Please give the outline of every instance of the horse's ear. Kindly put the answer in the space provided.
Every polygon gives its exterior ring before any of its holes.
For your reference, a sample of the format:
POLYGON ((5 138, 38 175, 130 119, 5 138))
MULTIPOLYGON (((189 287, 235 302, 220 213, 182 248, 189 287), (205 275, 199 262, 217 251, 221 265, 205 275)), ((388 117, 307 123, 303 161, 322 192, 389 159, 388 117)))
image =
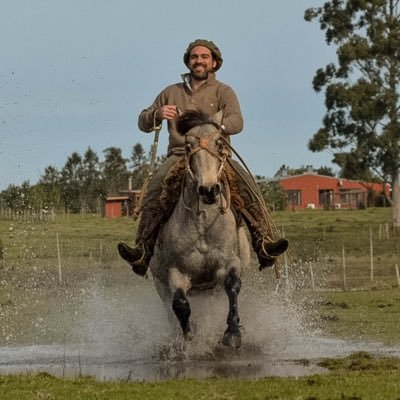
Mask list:
POLYGON ((220 110, 212 116, 212 122, 216 123, 219 127, 222 123, 224 115, 223 110, 220 110))

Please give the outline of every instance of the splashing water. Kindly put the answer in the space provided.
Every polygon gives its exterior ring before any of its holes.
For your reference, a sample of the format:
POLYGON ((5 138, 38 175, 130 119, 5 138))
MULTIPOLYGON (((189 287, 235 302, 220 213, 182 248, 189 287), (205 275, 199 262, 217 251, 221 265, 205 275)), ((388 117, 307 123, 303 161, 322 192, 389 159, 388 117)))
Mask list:
MULTIPOLYGON (((191 304, 194 333, 194 340, 185 343, 176 330, 169 325, 164 307, 150 280, 142 280, 130 273, 122 283, 109 282, 110 278, 95 277, 68 290, 67 307, 62 310, 56 306, 48 315, 40 317, 39 323, 53 330, 59 329, 57 342, 46 342, 46 336, 36 337, 35 345, 0 348, 0 373, 32 371, 45 371, 64 376, 72 376, 82 373, 95 376, 100 379, 125 379, 156 380, 183 377, 203 378, 210 376, 232 376, 256 378, 271 375, 293 375, 297 376, 320 371, 315 365, 304 366, 296 360, 316 360, 322 357, 344 355, 362 349, 361 345, 323 338, 317 328, 307 322, 307 307, 287 293, 280 294, 273 291, 267 283, 268 277, 251 274, 243 278, 243 286, 239 298, 239 309, 242 327, 242 348, 237 351, 218 345, 226 326, 228 307, 227 295, 222 291, 212 295, 198 295, 188 298, 191 304)), ((376 350, 382 353, 384 348, 377 345, 376 350)), ((41 333, 47 330, 42 327, 41 333)), ((386 349, 390 353, 394 349, 386 349)))

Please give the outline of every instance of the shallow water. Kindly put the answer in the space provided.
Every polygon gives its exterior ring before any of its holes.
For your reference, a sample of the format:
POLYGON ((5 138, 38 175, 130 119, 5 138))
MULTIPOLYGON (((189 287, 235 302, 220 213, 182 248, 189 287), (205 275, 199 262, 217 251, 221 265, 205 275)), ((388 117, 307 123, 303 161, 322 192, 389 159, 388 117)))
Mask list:
MULTIPOLYGON (((224 330, 228 304, 224 292, 210 296, 198 296, 190 298, 195 335, 192 341, 186 343, 168 323, 163 306, 154 289, 151 280, 140 280, 128 275, 133 284, 116 285, 102 279, 82 283, 84 290, 78 285, 74 288, 79 294, 78 298, 69 294, 66 300, 68 307, 62 305, 55 298, 53 306, 44 315, 35 315, 31 342, 0 347, 0 374, 47 372, 57 376, 74 377, 81 374, 92 376, 100 380, 132 380, 155 381, 177 378, 236 377, 253 379, 269 376, 301 376, 325 371, 316 365, 320 358, 344 356, 356 351, 366 350, 366 345, 362 343, 347 342, 323 337, 319 330, 307 323, 307 314, 304 304, 297 304, 285 294, 275 294, 268 289, 262 280, 245 279, 240 296, 240 310, 243 336, 241 350, 226 349, 218 344, 224 330), (54 341, 54 334, 58 330, 58 339, 54 341)), ((378 344, 368 344, 368 351, 373 353, 400 356, 400 349, 384 347, 378 344)), ((2 326, 5 336, 8 328, 2 326)))

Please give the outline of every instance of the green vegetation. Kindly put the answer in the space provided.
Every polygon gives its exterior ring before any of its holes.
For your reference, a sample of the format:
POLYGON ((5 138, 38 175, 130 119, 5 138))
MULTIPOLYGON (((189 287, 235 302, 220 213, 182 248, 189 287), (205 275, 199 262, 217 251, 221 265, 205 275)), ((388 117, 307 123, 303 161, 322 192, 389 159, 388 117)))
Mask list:
MULTIPOLYGON (((399 347, 398 318, 400 311, 400 291, 394 271, 395 263, 400 265, 398 239, 390 228, 390 209, 370 209, 353 211, 309 211, 273 213, 273 218, 278 228, 284 231, 291 242, 288 275, 288 280, 283 279, 280 288, 281 296, 287 296, 302 309, 309 325, 318 328, 323 336, 364 343, 379 343, 399 347), (370 229, 374 240, 375 280, 369 281, 369 259, 370 229), (343 291, 342 272, 342 249, 344 245, 347 254, 348 289, 359 289, 343 291), (314 270, 315 290, 311 290, 309 270, 311 264, 314 270)), ((121 240, 133 243, 136 222, 129 219, 104 219, 94 215, 62 215, 46 220, 0 219, 0 234, 2 253, 0 261, 0 346, 41 343, 44 333, 51 343, 63 343, 63 330, 59 330, 59 320, 43 326, 34 322, 43 315, 53 318, 50 308, 61 310, 71 318, 69 324, 74 325, 74 305, 85 300, 86 282, 97 278, 98 284, 124 291, 136 284, 131 279, 131 273, 117 255, 116 243, 121 240), (59 282, 58 267, 57 235, 59 239, 63 282, 59 282)), ((366 353, 358 353, 346 358, 321 360, 320 365, 330 371, 325 374, 299 378, 269 378, 252 381, 233 379, 181 380, 158 383, 99 382, 87 377, 65 380, 42 374, 35 376, 0 376, 0 399, 153 399, 157 398, 266 399, 398 399, 400 377, 399 360, 391 358, 375 358, 366 353)), ((274 273, 270 269, 262 275, 270 289, 274 288, 274 273)))
POLYGON ((0 394, 2 399, 7 400, 55 399, 59 400, 90 399, 138 399, 142 400, 155 399, 213 399, 280 400, 357 400, 398 399, 400 387, 400 360, 388 359, 375 359, 366 354, 356 354, 345 359, 333 362, 325 361, 321 363, 334 371, 327 374, 309 376, 297 379, 274 377, 251 381, 235 379, 181 380, 156 383, 108 382, 97 382, 90 378, 83 377, 72 380, 66 380, 53 377, 46 374, 40 374, 36 376, 10 376, 0 377, 0 394))
POLYGON ((398 286, 395 268, 396 263, 400 266, 400 245, 399 236, 391 229, 391 210, 387 208, 372 208, 367 210, 349 211, 328 211, 310 210, 298 212, 289 212, 275 213, 273 217, 276 225, 290 239, 290 249, 291 273, 295 274, 298 284, 310 288, 310 265, 313 269, 316 288, 327 289, 342 289, 344 285, 343 280, 343 250, 345 255, 346 275, 346 289, 392 288, 398 286), (373 282, 371 279, 371 242, 372 240, 374 273, 373 282))
POLYGON ((400 345, 399 329, 400 301, 400 290, 397 288, 389 290, 382 290, 350 292, 320 293, 317 298, 313 295, 315 302, 313 315, 315 319, 314 321, 322 330, 326 336, 366 343, 371 342, 382 343, 388 345, 400 345))
POLYGON ((356 0, 340 1, 335 0, 325 2, 323 6, 310 8, 305 11, 305 21, 316 21, 325 34, 326 44, 335 46, 337 62, 331 62, 324 68, 318 68, 312 83, 315 91, 325 90, 325 99, 326 113, 322 120, 324 124, 311 139, 308 146, 311 151, 331 150, 333 154, 333 162, 340 166, 343 177, 368 182, 378 176, 382 181, 391 183, 393 194, 390 200, 393 208, 392 222, 396 229, 400 228, 400 193, 399 189, 400 155, 399 151, 400 131, 400 103, 398 79, 400 73, 398 32, 400 28, 400 12, 397 1, 390 0, 372 1, 362 1, 356 0))
MULTIPOLYGON (((0 192, 0 209, 14 215, 21 214, 34 214, 39 215, 45 212, 63 211, 69 213, 100 213, 104 198, 108 195, 118 195, 120 191, 127 190, 130 182, 133 188, 141 188, 148 173, 149 159, 140 143, 133 146, 130 159, 123 158, 121 149, 116 147, 110 147, 104 150, 104 160, 100 161, 98 156, 89 146, 83 156, 75 152, 68 157, 63 168, 59 170, 53 166, 47 166, 38 182, 32 185, 27 181, 23 182, 21 186, 9 185, 7 189, 0 192), (127 165, 130 160, 132 165, 127 165)), ((162 157, 158 157, 156 165, 161 162, 162 157)))

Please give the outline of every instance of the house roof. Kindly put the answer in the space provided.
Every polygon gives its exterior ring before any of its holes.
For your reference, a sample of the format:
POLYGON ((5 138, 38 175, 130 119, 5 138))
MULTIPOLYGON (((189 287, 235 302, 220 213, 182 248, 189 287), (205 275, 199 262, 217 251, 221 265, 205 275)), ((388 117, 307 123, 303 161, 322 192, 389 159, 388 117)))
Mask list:
POLYGON ((129 198, 129 196, 116 196, 114 197, 106 197, 106 201, 117 201, 128 200, 129 198))
POLYGON ((364 182, 335 177, 324 175, 320 175, 314 172, 305 172, 305 173, 297 175, 282 177, 278 180, 285 186, 291 182, 313 181, 318 182, 324 182, 328 185, 334 185, 347 190, 352 189, 357 189, 372 190, 376 192, 380 192, 385 189, 386 193, 390 191, 390 185, 387 183, 364 182))

